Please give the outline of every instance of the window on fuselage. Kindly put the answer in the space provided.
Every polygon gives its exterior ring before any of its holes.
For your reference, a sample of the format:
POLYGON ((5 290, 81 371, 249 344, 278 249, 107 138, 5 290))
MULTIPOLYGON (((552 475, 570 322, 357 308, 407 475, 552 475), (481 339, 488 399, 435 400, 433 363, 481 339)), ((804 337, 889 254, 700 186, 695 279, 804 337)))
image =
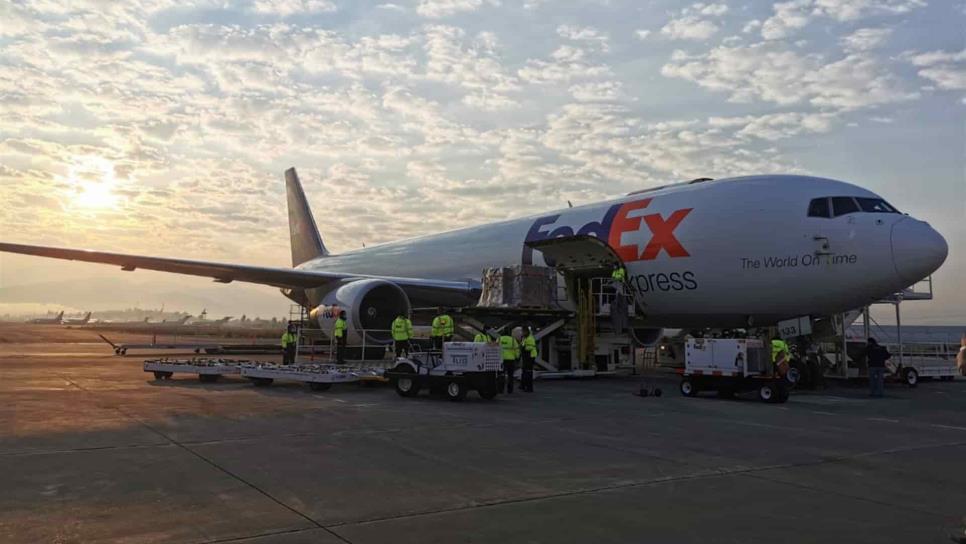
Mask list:
POLYGON ((882 199, 872 198, 856 197, 856 200, 862 211, 870 213, 899 213, 899 211, 882 199))
POLYGON ((859 207, 855 200, 851 197, 831 197, 832 202, 833 216, 836 217, 860 211, 859 207))
POLYGON ((818 198, 811 200, 808 210, 808 217, 814 217, 827 218, 831 217, 829 202, 829 200, 828 197, 818 198))

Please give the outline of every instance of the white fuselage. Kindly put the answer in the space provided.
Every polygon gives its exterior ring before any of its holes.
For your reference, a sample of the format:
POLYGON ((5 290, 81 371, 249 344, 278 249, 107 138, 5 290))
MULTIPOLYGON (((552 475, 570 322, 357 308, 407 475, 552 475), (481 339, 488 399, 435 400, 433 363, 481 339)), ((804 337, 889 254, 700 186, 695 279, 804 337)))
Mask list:
POLYGON ((545 263, 541 254, 524 246, 526 241, 588 233, 606 241, 626 263, 630 285, 640 293, 647 305, 646 325, 669 327, 738 327, 753 323, 763 325, 798 315, 828 315, 859 307, 899 291, 934 272, 943 262, 948 250, 944 239, 926 224, 903 214, 861 210, 832 217, 809 217, 810 201, 827 197, 881 198, 866 190, 844 182, 804 176, 752 176, 672 186, 590 205, 385 244, 310 261, 298 267, 313 270, 479 282, 484 267, 545 263))

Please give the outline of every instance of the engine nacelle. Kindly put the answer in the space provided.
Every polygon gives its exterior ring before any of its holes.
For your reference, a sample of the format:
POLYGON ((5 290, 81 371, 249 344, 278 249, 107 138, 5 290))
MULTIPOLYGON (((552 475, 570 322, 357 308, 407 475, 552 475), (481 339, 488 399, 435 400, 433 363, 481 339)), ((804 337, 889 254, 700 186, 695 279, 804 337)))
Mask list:
POLYGON ((663 335, 664 328, 631 328, 631 335, 636 343, 641 346, 651 346, 658 342, 663 335))
POLYGON ((330 292, 324 296, 320 305, 311 311, 311 317, 317 319, 323 331, 330 335, 335 321, 343 310, 347 315, 349 344, 362 344, 364 334, 366 344, 387 344, 392 342, 391 325, 398 314, 409 315, 411 307, 408 295, 397 285, 389 281, 377 279, 362 279, 347 283, 330 292))

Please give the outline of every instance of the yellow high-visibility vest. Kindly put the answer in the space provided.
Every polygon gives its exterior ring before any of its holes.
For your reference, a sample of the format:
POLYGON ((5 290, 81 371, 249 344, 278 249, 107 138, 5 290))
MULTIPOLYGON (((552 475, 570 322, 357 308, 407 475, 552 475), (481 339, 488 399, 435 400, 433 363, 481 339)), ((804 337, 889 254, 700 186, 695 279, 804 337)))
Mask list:
POLYGON ((621 266, 613 270, 612 275, 612 279, 619 281, 624 281, 626 278, 626 272, 625 267, 621 266))
POLYGON ((499 337, 499 342, 501 350, 501 355, 503 360, 516 360, 519 356, 519 343, 515 338, 509 335, 503 335, 499 337))
POLYGON ((333 334, 335 338, 343 338, 346 334, 347 328, 347 324, 346 320, 342 318, 338 318, 335 322, 334 327, 334 332, 333 334))
POLYGON ((787 343, 784 340, 776 339, 771 341, 772 355, 772 361, 773 363, 777 362, 780 354, 784 353, 786 362, 791 358, 791 354, 790 349, 787 343))
POLYGON ((538 354, 536 342, 535 338, 531 333, 523 339, 523 350, 529 353, 531 357, 536 358, 538 354))
POLYGON ((474 342, 483 343, 489 342, 490 340, 488 335, 483 333, 477 333, 474 338, 474 342))
POLYGON ((297 343, 297 335, 286 331, 281 338, 281 344, 283 348, 287 347, 288 345, 297 343))
POLYGON ((453 335, 455 327, 452 318, 445 314, 437 316, 432 320, 431 331, 432 336, 449 336, 453 335))
POLYGON ((404 317, 397 317, 393 322, 391 326, 392 337, 394 341, 405 341, 411 339, 411 334, 412 326, 408 319, 404 317))

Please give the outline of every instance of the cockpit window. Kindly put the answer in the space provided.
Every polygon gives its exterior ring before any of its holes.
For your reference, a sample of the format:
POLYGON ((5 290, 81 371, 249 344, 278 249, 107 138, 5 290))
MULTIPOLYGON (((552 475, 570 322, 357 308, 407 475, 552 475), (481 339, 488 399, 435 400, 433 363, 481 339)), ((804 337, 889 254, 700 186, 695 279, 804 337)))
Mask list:
POLYGON ((899 213, 898 210, 883 200, 876 198, 869 198, 857 197, 856 200, 863 211, 871 213, 899 213))
POLYGON ((828 198, 816 198, 811 201, 808 210, 808 217, 814 217, 829 218, 831 216, 828 198))
POLYGON ((812 199, 809 204, 808 217, 831 218, 857 212, 874 213, 901 213, 881 198, 836 196, 834 197, 825 197, 812 199))
POLYGON ((836 217, 859 211, 860 208, 852 197, 832 197, 833 216, 836 217))

